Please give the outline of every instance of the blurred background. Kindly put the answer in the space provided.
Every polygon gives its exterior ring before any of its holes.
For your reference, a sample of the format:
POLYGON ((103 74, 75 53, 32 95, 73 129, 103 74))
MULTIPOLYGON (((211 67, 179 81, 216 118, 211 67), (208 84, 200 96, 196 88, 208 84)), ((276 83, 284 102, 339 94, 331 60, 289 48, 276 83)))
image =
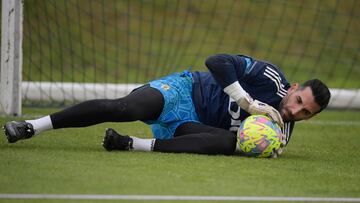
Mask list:
POLYGON ((242 54, 269 61, 279 66, 290 82, 302 82, 311 78, 320 78, 332 88, 355 90, 346 102, 351 103, 359 93, 360 85, 359 45, 360 41, 360 0, 299 0, 295 1, 281 0, 90 0, 24 0, 23 37, 23 106, 65 106, 82 100, 100 97, 118 97, 127 93, 135 86, 170 73, 187 69, 206 71, 204 62, 209 55, 220 53, 242 54), (117 84, 126 85, 121 87, 117 84))

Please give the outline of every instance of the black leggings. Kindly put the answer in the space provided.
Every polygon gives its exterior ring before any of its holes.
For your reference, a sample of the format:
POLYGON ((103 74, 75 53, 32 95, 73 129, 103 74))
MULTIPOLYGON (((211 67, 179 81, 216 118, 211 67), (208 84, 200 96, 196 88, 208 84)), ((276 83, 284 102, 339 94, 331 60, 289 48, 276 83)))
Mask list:
POLYGON ((209 154, 209 155, 218 154, 230 155, 235 151, 237 139, 235 134, 230 131, 194 122, 189 122, 181 125, 177 128, 173 139, 161 140, 156 140, 154 147, 154 151, 167 152, 184 153, 209 154))
POLYGON ((127 122, 139 120, 143 121, 148 120, 154 120, 158 118, 162 111, 164 103, 163 95, 156 89, 152 88, 148 85, 146 85, 132 91, 129 95, 122 98, 116 99, 99 99, 86 101, 73 106, 56 113, 50 115, 54 129, 73 127, 84 127, 106 122, 127 122))
MULTIPOLYGON (((73 127, 84 127, 106 122, 127 122, 139 120, 141 121, 152 120, 156 120, 160 115, 162 111, 164 103, 164 99, 161 93, 157 89, 151 88, 148 84, 135 90, 125 97, 118 99, 99 99, 86 101, 50 115, 54 129, 73 127)), ((154 151, 164 152, 185 153, 210 154, 233 154, 236 144, 236 136, 230 131, 194 122, 188 122, 179 126, 176 131, 173 139, 163 140, 156 139, 154 146, 154 151)))

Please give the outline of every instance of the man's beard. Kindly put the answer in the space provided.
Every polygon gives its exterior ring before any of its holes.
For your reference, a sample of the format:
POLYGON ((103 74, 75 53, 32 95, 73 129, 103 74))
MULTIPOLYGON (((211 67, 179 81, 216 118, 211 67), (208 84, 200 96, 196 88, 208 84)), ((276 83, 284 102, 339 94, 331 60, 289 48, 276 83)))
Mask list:
POLYGON ((286 95, 281 101, 279 105, 279 106, 278 110, 284 122, 293 121, 294 119, 292 115, 290 110, 285 106, 286 102, 288 99, 288 95, 286 95))

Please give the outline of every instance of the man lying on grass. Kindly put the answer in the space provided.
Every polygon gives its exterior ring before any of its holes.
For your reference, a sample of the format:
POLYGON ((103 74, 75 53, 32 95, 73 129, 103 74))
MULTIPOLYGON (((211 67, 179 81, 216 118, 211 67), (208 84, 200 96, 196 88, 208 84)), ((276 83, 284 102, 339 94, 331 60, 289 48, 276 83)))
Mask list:
POLYGON ((13 143, 21 139, 30 138, 46 130, 73 127, 84 127, 106 122, 127 122, 139 120, 151 125, 154 139, 142 139, 131 136, 122 136, 112 129, 106 129, 103 145, 107 150, 134 150, 168 152, 180 152, 204 154, 233 154, 236 150, 237 143, 236 131, 243 120, 252 114, 266 114, 282 127, 285 145, 289 142, 295 121, 309 119, 327 107, 330 97, 329 88, 317 79, 310 80, 301 85, 297 83, 290 85, 280 70, 273 64, 242 55, 217 54, 208 58, 205 63, 210 72, 185 71, 154 80, 134 90, 128 95, 122 98, 114 99, 99 99, 86 101, 47 116, 32 120, 7 122, 4 127, 5 134, 9 142, 13 143))

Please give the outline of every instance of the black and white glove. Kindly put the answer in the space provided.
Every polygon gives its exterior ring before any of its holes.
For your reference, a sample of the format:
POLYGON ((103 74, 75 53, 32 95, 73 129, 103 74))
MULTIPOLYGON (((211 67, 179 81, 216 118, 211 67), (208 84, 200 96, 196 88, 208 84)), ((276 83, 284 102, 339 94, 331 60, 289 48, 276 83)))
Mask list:
POLYGON ((283 120, 280 114, 276 109, 269 105, 263 102, 256 100, 253 99, 241 86, 238 81, 237 81, 232 84, 224 88, 224 92, 228 94, 232 99, 234 99, 239 106, 246 111, 251 114, 262 115, 266 115, 273 119, 282 129, 284 126, 283 120))

